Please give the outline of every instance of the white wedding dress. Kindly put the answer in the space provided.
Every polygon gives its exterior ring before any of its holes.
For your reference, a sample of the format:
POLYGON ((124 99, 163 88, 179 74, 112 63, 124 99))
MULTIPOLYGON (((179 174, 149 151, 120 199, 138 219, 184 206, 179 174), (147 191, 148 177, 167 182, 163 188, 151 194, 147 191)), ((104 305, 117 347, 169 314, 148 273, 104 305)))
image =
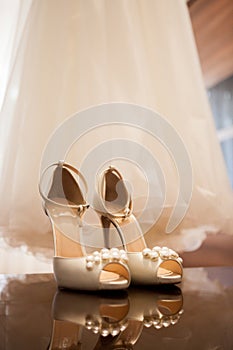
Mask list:
MULTIPOLYGON (((190 156, 193 173, 193 187, 190 205, 186 215, 181 224, 170 234, 163 234, 172 209, 176 202, 178 179, 172 159, 161 143, 152 141, 145 133, 133 128, 93 130, 82 139, 74 152, 66 157, 78 167, 90 149, 120 135, 148 148, 161 165, 166 182, 166 197, 162 214, 146 235, 148 245, 168 245, 179 251, 190 251, 198 248, 208 233, 223 232, 227 234, 233 234, 232 215, 233 201, 204 86, 187 7, 185 1, 158 0, 148 1, 68 0, 22 0, 20 1, 3 1, 0 19, 5 18, 5 22, 0 21, 3 47, 1 51, 2 76, 0 131, 0 172, 1 176, 0 187, 1 234, 8 246, 21 247, 44 260, 52 256, 52 242, 48 218, 44 215, 38 190, 38 182, 43 151, 54 130, 70 116, 92 106, 113 102, 122 102, 145 106, 163 115, 181 137, 190 156)), ((151 220, 154 208, 150 206, 146 220, 151 220)), ((134 178, 134 173, 129 171, 129 181, 134 178)))

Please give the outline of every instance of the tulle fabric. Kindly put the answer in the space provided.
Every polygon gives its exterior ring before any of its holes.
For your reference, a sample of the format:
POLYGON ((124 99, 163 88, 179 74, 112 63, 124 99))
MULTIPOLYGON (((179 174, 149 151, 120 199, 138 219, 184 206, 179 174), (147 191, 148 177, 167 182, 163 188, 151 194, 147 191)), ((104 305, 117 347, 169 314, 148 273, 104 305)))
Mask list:
MULTIPOLYGON (((173 249, 190 251, 198 248, 208 232, 223 232, 232 235, 232 196, 205 91, 188 12, 185 1, 158 0, 148 1, 68 0, 21 0, 16 9, 11 23, 12 33, 10 44, 5 53, 5 60, 3 66, 8 72, 5 77, 5 88, 2 92, 0 158, 1 227, 2 233, 9 244, 13 246, 25 246, 29 251, 49 257, 52 251, 52 242, 48 218, 44 215, 38 190, 38 180, 41 159, 44 148, 55 128, 65 120, 79 111, 101 103, 118 102, 132 103, 148 107, 161 113, 173 126, 182 138, 191 159, 193 171, 193 191, 190 206, 185 218, 173 233, 165 235, 164 230, 176 198, 177 188, 177 179, 167 155, 162 155, 161 145, 150 145, 153 152, 160 154, 168 188, 166 202, 159 220, 145 235, 149 246, 159 244, 170 245, 173 249)), ((78 157, 68 156, 68 161, 76 161, 75 167, 79 167, 78 161, 86 154, 84 143, 78 157)), ((147 144, 151 141, 143 134, 131 135, 141 144, 147 144)), ((86 144, 90 147, 94 145, 100 136, 93 134, 86 144)), ((151 207, 147 217, 149 221, 154 208, 151 207)), ((108 133, 102 133, 102 142, 108 133)), ((129 136, 131 131, 127 130, 125 134, 129 136)))

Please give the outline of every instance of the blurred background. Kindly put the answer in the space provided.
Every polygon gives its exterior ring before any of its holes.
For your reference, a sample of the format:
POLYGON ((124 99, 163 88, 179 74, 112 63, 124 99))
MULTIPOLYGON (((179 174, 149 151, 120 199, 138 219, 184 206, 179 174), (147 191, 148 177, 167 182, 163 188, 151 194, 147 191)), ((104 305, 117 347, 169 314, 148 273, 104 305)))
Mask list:
POLYGON ((189 11, 195 38, 203 75, 204 81, 213 115, 218 137, 220 143, 227 169, 228 175, 233 188, 233 58, 233 2, 230 0, 224 0, 220 1, 214 0, 191 0, 187 3, 189 11))

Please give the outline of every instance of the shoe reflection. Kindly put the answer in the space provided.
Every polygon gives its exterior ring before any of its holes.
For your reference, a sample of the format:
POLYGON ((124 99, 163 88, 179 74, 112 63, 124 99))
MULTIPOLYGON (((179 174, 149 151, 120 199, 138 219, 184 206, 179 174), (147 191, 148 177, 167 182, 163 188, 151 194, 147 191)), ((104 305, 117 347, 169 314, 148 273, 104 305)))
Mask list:
POLYGON ((144 328, 154 327, 155 331, 175 325, 179 320, 183 311, 183 298, 181 290, 176 286, 164 286, 155 290, 147 290, 143 288, 130 288, 127 292, 123 292, 109 295, 105 293, 95 294, 74 293, 65 291, 58 291, 54 297, 53 308, 53 330, 48 350, 63 349, 79 349, 93 349, 97 350, 106 349, 133 349, 133 345, 137 342, 144 328))

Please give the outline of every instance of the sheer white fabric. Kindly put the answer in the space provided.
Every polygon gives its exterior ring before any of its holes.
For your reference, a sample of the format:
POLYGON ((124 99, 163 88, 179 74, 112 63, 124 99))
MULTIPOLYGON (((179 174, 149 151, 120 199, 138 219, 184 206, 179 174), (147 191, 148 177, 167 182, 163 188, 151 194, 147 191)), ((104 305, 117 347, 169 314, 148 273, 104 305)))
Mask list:
MULTIPOLYGON (((164 210, 159 221, 146 236, 149 245, 163 243, 179 250, 193 250, 200 246, 207 232, 224 232, 232 235, 232 195, 226 174, 211 115, 203 83, 188 12, 184 1, 160 0, 145 1, 123 0, 114 1, 102 0, 20 0, 14 8, 15 1, 8 2, 7 9, 14 12, 14 16, 6 16, 9 20, 1 32, 1 36, 10 46, 5 45, 5 51, 0 51, 2 68, 1 76, 5 78, 1 93, 2 98, 0 152, 0 170, 1 178, 0 187, 1 201, 0 205, 2 233, 10 245, 17 246, 24 245, 31 252, 45 256, 51 256, 52 241, 48 219, 43 213, 37 185, 42 152, 50 136, 58 125, 74 113, 94 105, 115 101, 127 102, 149 107, 164 115, 182 137, 191 158, 194 176, 194 185, 191 203, 187 215, 175 232, 168 236, 162 234, 171 209, 164 210)), ((167 181, 169 190, 167 208, 171 208, 176 186, 168 167, 167 181)), ((0 6, 6 5, 4 0, 0 6)))

